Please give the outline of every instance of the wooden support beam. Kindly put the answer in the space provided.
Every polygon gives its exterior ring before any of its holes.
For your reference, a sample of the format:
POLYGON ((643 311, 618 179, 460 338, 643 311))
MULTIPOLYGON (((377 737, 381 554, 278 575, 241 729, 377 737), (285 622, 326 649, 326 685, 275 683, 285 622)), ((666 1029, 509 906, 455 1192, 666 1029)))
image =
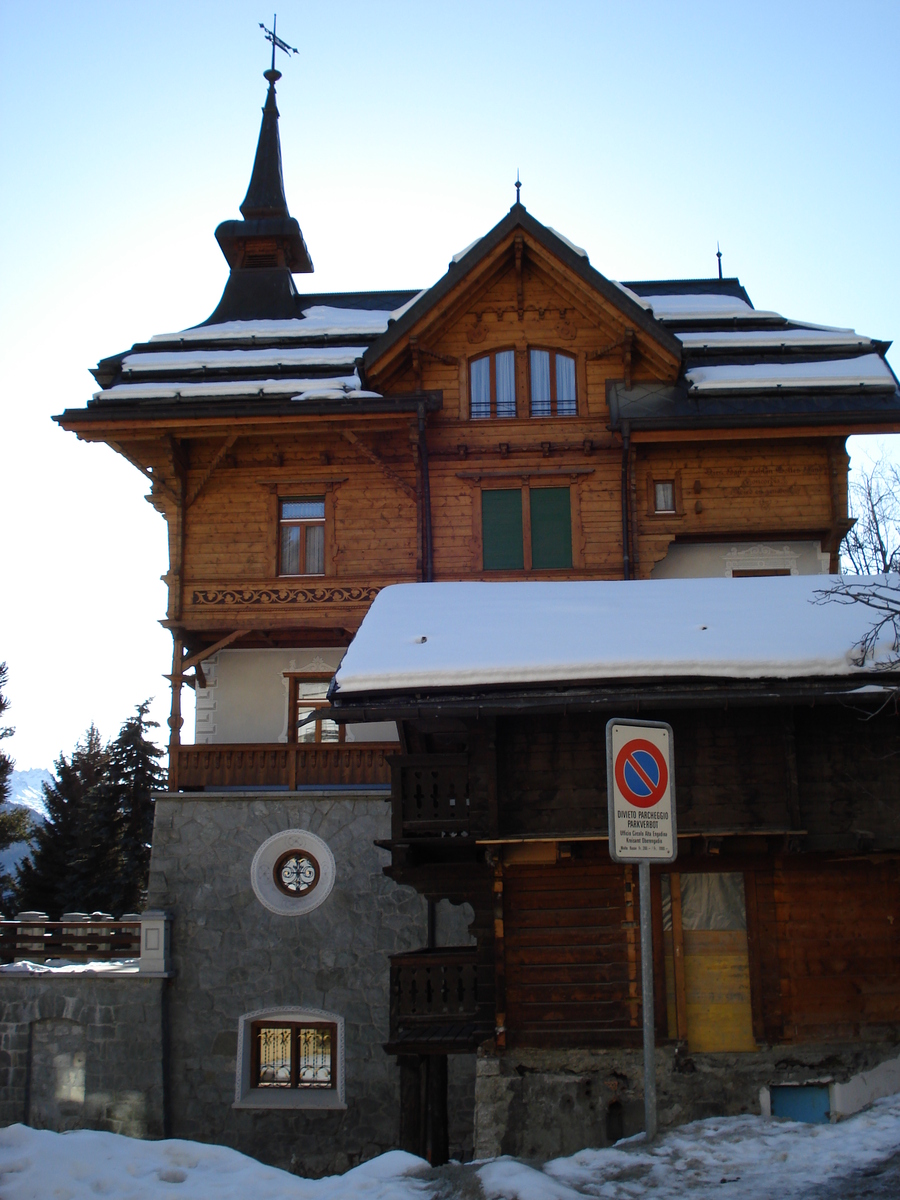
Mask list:
POLYGON ((521 323, 524 319, 524 300, 523 267, 524 239, 520 233, 514 240, 514 249, 516 280, 518 319, 521 323))
POLYGON ((183 660, 181 664, 182 673, 192 667, 196 668, 201 663, 211 657, 220 650, 226 647, 242 636, 251 636, 254 631, 241 629, 233 631, 210 646, 183 660))
POLYGON ((131 454, 127 451, 121 443, 107 438, 107 444, 122 456, 146 477, 151 483, 154 489, 165 493, 176 505, 180 505, 180 498, 176 490, 171 487, 161 476, 155 474, 141 463, 131 454))
POLYGON ((189 495, 186 501, 185 507, 190 508, 205 488, 212 475, 228 452, 238 439, 238 434, 233 433, 226 438, 216 453, 203 475, 189 495))
POLYGON ((416 489, 397 473, 374 451, 363 442, 351 430, 342 430, 340 435, 383 471, 385 475, 400 487, 416 502, 416 489))

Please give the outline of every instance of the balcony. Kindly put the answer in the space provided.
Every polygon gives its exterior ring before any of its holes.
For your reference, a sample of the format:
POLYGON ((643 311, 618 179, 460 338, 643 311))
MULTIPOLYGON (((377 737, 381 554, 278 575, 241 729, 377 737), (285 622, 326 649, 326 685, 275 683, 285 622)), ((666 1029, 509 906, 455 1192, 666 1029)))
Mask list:
POLYGON ((390 960, 390 1041, 384 1047, 390 1054, 435 1054, 472 1052, 494 1032, 493 971, 491 965, 478 961, 475 947, 450 947, 439 949, 424 949, 393 956, 390 960))
POLYGON ((84 917, 60 921, 49 921, 44 914, 35 913, 18 920, 0 920, 0 963, 9 964, 19 961, 29 961, 39 964, 60 960, 66 962, 98 962, 140 958, 142 945, 142 919, 138 915, 132 920, 107 920, 84 917))
POLYGON ((390 759, 393 808, 392 837, 396 840, 423 838, 469 837, 480 832, 484 822, 471 798, 467 755, 463 754, 444 754, 395 756, 390 759))
POLYGON ((390 783, 391 773, 388 757, 397 753, 398 743, 394 742, 337 742, 285 744, 205 744, 179 747, 175 755, 174 778, 170 774, 170 790, 263 789, 281 789, 292 791, 302 787, 335 786, 385 787, 390 783))

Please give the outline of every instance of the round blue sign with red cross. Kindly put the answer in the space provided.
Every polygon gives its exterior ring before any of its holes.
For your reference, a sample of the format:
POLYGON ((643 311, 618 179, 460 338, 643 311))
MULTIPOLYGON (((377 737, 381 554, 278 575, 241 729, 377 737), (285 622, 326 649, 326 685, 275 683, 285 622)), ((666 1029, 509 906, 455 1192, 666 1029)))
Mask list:
POLYGON ((621 747, 615 759, 615 779, 621 796, 629 803, 639 808, 652 808, 664 796, 668 783, 668 768, 665 756, 658 746, 646 739, 634 738, 621 747))

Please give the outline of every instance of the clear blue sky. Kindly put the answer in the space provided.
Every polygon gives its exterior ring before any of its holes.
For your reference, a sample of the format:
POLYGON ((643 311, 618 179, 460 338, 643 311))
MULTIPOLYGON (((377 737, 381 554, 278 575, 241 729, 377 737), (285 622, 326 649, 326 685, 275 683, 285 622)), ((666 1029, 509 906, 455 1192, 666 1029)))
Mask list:
MULTIPOLYGON (((587 249, 594 267, 616 279, 711 276, 719 240, 726 273, 739 275, 757 306, 886 338, 900 335, 900 253, 897 233, 900 6, 896 3, 451 3, 284 3, 279 4, 279 32, 302 53, 287 63, 278 91, 287 196, 316 263, 316 274, 297 281, 311 290, 425 286, 440 277, 450 256, 497 222, 513 200, 518 167, 528 210, 587 249)), ((166 716, 170 639, 155 622, 164 614, 166 553, 163 521, 143 500, 145 481, 108 448, 83 446, 51 425, 50 414, 86 403, 94 386, 86 368, 135 341, 204 320, 218 300, 228 271, 212 235, 218 221, 236 216, 248 182, 264 96, 267 49, 257 25, 272 13, 248 2, 121 4, 0 1, 0 230, 3 286, 0 290, 0 506, 0 658, 10 662, 14 754, 20 767, 48 766, 94 719, 109 737, 139 699, 155 694, 158 719, 166 716)))

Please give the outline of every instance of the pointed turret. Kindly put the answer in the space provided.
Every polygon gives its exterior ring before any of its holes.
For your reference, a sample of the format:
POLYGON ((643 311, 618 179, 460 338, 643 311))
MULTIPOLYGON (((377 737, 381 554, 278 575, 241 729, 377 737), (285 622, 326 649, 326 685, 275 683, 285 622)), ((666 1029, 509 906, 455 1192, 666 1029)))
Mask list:
POLYGON ((250 183, 240 210, 244 219, 225 221, 218 226, 215 236, 232 271, 220 302, 207 323, 216 323, 229 320, 276 319, 294 315, 296 291, 291 273, 311 273, 314 269, 297 220, 290 216, 284 190, 275 85, 281 74, 273 68, 263 73, 269 84, 250 183))
POLYGON ((246 197, 240 207, 240 211, 246 220, 289 216, 283 181, 280 142, 278 124, 279 115, 276 103, 275 83, 281 74, 275 70, 267 70, 265 76, 269 83, 253 170, 246 197))

